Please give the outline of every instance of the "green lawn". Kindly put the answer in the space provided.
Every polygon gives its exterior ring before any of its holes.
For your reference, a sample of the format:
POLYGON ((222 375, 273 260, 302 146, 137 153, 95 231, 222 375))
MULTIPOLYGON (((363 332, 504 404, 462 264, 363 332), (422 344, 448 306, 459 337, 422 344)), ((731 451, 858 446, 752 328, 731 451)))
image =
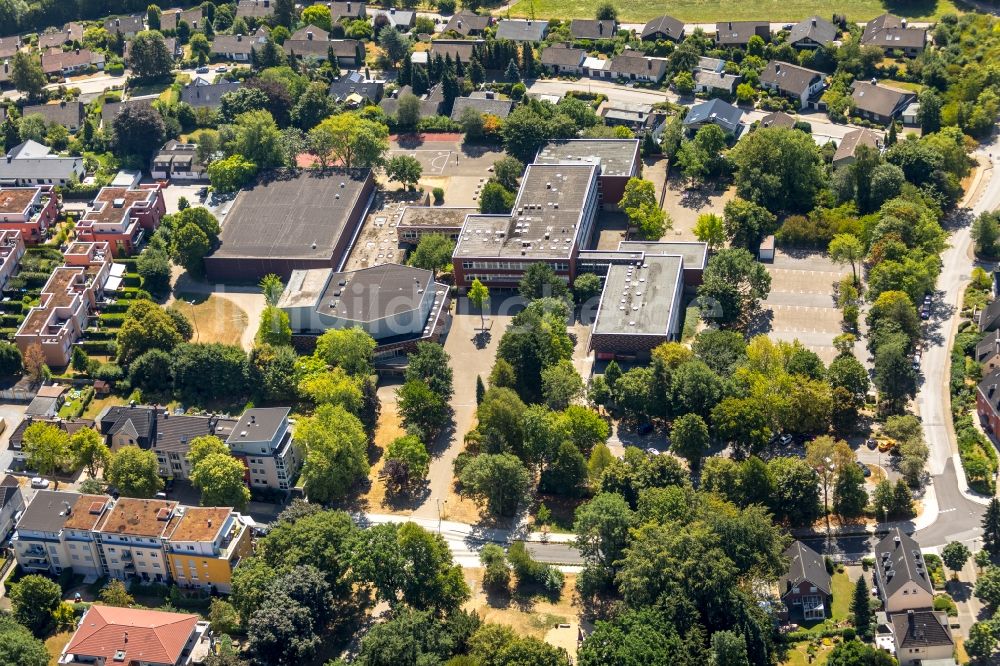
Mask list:
POLYGON ((832 610, 832 621, 839 622, 846 620, 850 612, 854 592, 855 584, 850 581, 846 573, 835 573, 832 578, 833 595, 832 610))
MULTIPOLYGON (((868 20, 887 11, 914 20, 933 20, 946 13, 957 11, 951 0, 918 0, 908 3, 871 0, 845 0, 836 3, 818 0, 762 0, 750 3, 733 0, 678 0, 667 5, 649 0, 613 0, 618 12, 618 20, 624 22, 644 22, 654 17, 667 13, 685 22, 700 23, 730 20, 761 20, 794 22, 815 14, 828 18, 834 13, 846 14, 851 21, 868 20)), ((533 7, 536 18, 593 18, 600 0, 519 0, 510 9, 510 16, 530 16, 533 7)))

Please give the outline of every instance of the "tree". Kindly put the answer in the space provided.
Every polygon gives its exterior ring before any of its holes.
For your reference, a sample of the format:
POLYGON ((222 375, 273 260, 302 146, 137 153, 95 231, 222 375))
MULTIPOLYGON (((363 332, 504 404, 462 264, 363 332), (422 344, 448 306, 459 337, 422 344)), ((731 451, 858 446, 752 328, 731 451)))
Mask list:
POLYGON ((378 44, 385 54, 389 62, 391 68, 393 68, 408 55, 411 47, 410 41, 398 31, 394 30, 382 30, 378 37, 378 44))
POLYGON ((508 453, 499 454, 482 454, 469 460, 459 474, 459 478, 463 492, 484 503, 490 513, 499 516, 513 516, 519 503, 524 499, 531 483, 531 475, 518 458, 508 453))
POLYGON ((869 588, 863 573, 855 584, 851 605, 851 609, 854 616, 854 624, 857 634, 863 641, 867 641, 871 639, 872 627, 872 623, 869 588))
POLYGON ((137 78, 145 80, 169 76, 173 63, 173 57, 166 45, 163 36, 157 31, 147 30, 138 33, 130 42, 129 55, 127 59, 127 64, 137 78))
POLYGON ((235 633, 239 630, 239 617, 235 607, 230 603, 218 598, 212 598, 210 602, 208 617, 212 631, 219 635, 227 635, 235 633))
MULTIPOLYGON (((475 278, 467 294, 469 301, 480 310, 481 318, 481 329, 485 330, 485 310, 489 300, 489 291, 487 287, 482 284, 478 278, 475 278)), ((476 378, 481 384, 481 379, 476 378)))
POLYGON ((541 370, 542 392, 546 404, 550 409, 558 411, 566 409, 572 402, 583 395, 584 387, 583 381, 570 360, 562 360, 541 370))
POLYGON ((867 645, 856 640, 849 640, 838 644, 831 652, 827 661, 828 666, 893 666, 898 662, 884 650, 867 645))
POLYGON ((327 32, 332 31, 332 26, 331 13, 329 7, 322 5, 312 5, 302 10, 301 19, 307 26, 315 26, 327 32))
POLYGON ((731 631, 718 631, 712 634, 711 643, 711 666, 750 666, 747 651, 746 638, 741 634, 731 631))
POLYGON ((369 468, 367 453, 368 440, 361 422, 353 415, 336 405, 320 405, 314 415, 301 420, 296 427, 296 440, 306 451, 302 472, 306 493, 311 500, 326 503, 342 499, 353 484, 367 476, 369 468))
POLYGON ((987 551, 995 560, 1000 556, 1000 501, 996 498, 992 498, 989 504, 982 520, 983 537, 983 549, 987 551))
POLYGON ((100 601, 106 605, 126 608, 132 606, 135 602, 134 598, 129 593, 123 582, 116 579, 112 579, 100 590, 99 597, 100 601))
POLYGON ((865 489, 863 472, 854 464, 848 464, 837 473, 833 494, 833 510, 842 520, 858 518, 863 515, 868 502, 868 495, 865 489))
POLYGON ((940 98, 932 87, 926 87, 918 94, 919 105, 918 114, 918 121, 921 127, 921 132, 923 136, 939 131, 941 126, 941 112, 942 104, 940 98))
POLYGON ((169 352, 182 342, 183 338, 174 320, 160 307, 154 302, 143 299, 135 299, 129 307, 117 335, 117 362, 126 365, 143 353, 151 349, 160 349, 169 352))
POLYGON ((241 155, 261 168, 266 168, 282 166, 286 160, 286 151, 282 143, 282 135, 271 114, 264 110, 254 110, 238 114, 232 125, 232 139, 226 144, 226 150, 229 155, 241 155))
POLYGON ((386 449, 386 462, 384 468, 396 491, 404 491, 421 482, 426 478, 429 467, 430 456, 424 444, 414 435, 408 435, 394 439, 386 449))
POLYGON ((312 658, 319 640, 310 612, 305 607, 282 594, 274 594, 265 601, 264 605, 251 616, 247 627, 249 636, 248 651, 256 662, 262 664, 297 664, 312 658))
POLYGON ((203 506, 231 506, 242 512, 250 498, 250 492, 244 481, 245 466, 240 461, 230 455, 227 450, 226 454, 218 453, 211 454, 201 460, 191 470, 190 477, 191 483, 201 491, 201 502, 203 506))
POLYGON ((514 203, 514 194, 492 179, 486 183, 481 192, 479 202, 479 209, 482 214, 505 214, 510 212, 514 203))
POLYGON ((784 212, 799 212, 811 210, 818 192, 823 182, 819 149, 810 135, 793 129, 770 127, 760 129, 738 142, 730 153, 730 157, 735 167, 735 178, 738 196, 763 206, 773 213, 784 212))
POLYGON ((0 615, 0 663, 21 666, 46 666, 49 662, 49 656, 43 641, 35 638, 26 627, 20 624, 12 617, 6 615, 0 615))
POLYGON ((519 294, 528 301, 545 298, 569 299, 569 288, 565 280, 557 276, 553 268, 548 264, 539 262, 530 264, 525 270, 519 285, 519 294))
POLYGON ((123 106, 113 120, 112 127, 114 133, 116 152, 120 155, 129 155, 145 162, 162 145, 166 132, 163 120, 159 112, 151 106, 133 104, 123 106))
POLYGON ((339 367, 351 375, 367 375, 372 373, 373 367, 373 354, 376 344, 373 338, 365 331, 358 327, 346 329, 331 329, 325 332, 317 339, 315 355, 333 367, 339 367))
POLYGON ((976 622, 970 627, 969 636, 965 641, 963 646, 968 655, 975 660, 984 659, 991 657, 996 649, 997 643, 997 639, 994 632, 994 622, 990 620, 976 622))
POLYGON ((892 513, 904 519, 912 518, 914 514, 912 495, 905 481, 900 478, 893 487, 892 513))
POLYGON ((524 164, 519 160, 513 157, 506 156, 493 163, 494 171, 493 179, 509 191, 514 191, 518 189, 519 185, 519 181, 525 170, 524 164))
POLYGON ((336 162, 346 167, 375 167, 380 165, 388 148, 388 129, 384 124, 367 119, 353 113, 342 113, 325 119, 309 132, 309 137, 324 167, 328 162, 336 162), (321 139, 322 151, 317 152, 314 145, 317 139, 321 139))
POLYGON ((988 257, 992 257, 996 255, 997 247, 997 242, 1000 237, 1000 218, 996 213, 987 211, 982 213, 974 220, 971 231, 972 237, 975 242, 975 250, 977 255, 988 257))
POLYGON ((975 586, 974 591, 974 595, 993 610, 997 609, 1000 605, 1000 567, 992 566, 988 566, 978 577, 975 586))
POLYGON ((734 198, 725 205, 724 212, 724 219, 723 226, 726 236, 734 247, 742 247, 752 251, 756 249, 765 236, 775 231, 777 224, 777 217, 765 208, 750 201, 738 198, 734 198))
POLYGON ((723 328, 746 328, 758 310, 760 301, 769 295, 771 279, 765 268, 746 250, 741 248, 732 248, 720 251, 709 260, 699 292, 703 318, 713 321, 723 328))
POLYGON ((362 406, 363 400, 362 390, 357 379, 347 374, 340 368, 333 368, 332 370, 313 373, 303 377, 298 383, 297 388, 299 394, 316 404, 335 404, 354 414, 358 414, 362 406))
POLYGON ((214 190, 224 194, 235 192, 250 182, 253 177, 257 172, 258 165, 241 155, 235 154, 228 157, 212 161, 207 168, 209 179, 214 190))
POLYGON ((697 473, 701 464, 701 460, 708 448, 710 443, 708 428, 701 416, 692 412, 675 419, 671 433, 671 450, 688 461, 690 467, 693 473, 697 473))
POLYGON ((212 435, 205 435, 190 439, 189 450, 186 458, 191 468, 198 466, 202 461, 212 455, 229 455, 229 449, 223 440, 216 436, 212 435))
POLYGON ((142 288, 156 295, 161 295, 169 290, 171 275, 171 266, 169 257, 165 251, 150 246, 136 258, 136 271, 142 279, 142 288))
POLYGON ((587 462, 577 446, 570 441, 564 441, 559 445, 555 455, 542 472, 540 486, 540 491, 570 497, 577 497, 585 487, 588 476, 587 462))
POLYGON ((40 575, 31 574, 21 578, 18 582, 9 585, 8 595, 11 602, 15 620, 36 634, 40 634, 50 621, 52 614, 61 602, 62 591, 58 584, 50 579, 40 575))
POLYGON ((778 519, 786 519, 794 526, 802 526, 811 525, 822 513, 816 471, 804 461, 796 458, 775 458, 768 463, 768 470, 773 481, 774 491, 770 507, 778 519))
POLYGON ((174 261, 195 275, 201 275, 203 268, 203 260, 211 248, 211 243, 207 235, 194 224, 185 224, 172 234, 171 254, 174 261))
POLYGON ((98 470, 106 466, 111 456, 111 452, 100 435, 91 428, 80 428, 69 438, 69 446, 76 466, 85 468, 91 478, 96 478, 98 470))
POLYGON ((875 352, 874 371, 874 383, 880 394, 880 400, 887 411, 892 412, 900 411, 906 400, 913 397, 916 392, 916 373, 908 354, 907 345, 894 342, 888 342, 878 347, 875 352))
POLYGON ((699 241, 707 243, 709 251, 715 251, 721 247, 725 241, 725 233, 723 225, 723 218, 713 213, 700 214, 697 220, 694 229, 694 233, 699 241))
POLYGON ((44 90, 47 80, 41 66, 40 60, 24 50, 18 50, 14 55, 11 63, 10 82, 16 89, 31 98, 38 98, 44 90))
POLYGON ((399 155, 389 159, 385 167, 386 173, 390 181, 400 182, 410 189, 414 188, 422 175, 422 168, 420 163, 416 158, 406 155, 399 155))
POLYGON ((576 545, 588 565, 600 567, 607 575, 609 583, 629 542, 629 529, 633 521, 634 514, 623 497, 616 493, 600 493, 591 500, 577 509, 574 524, 574 531, 577 535, 576 545))
POLYGON ((105 477, 112 485, 116 486, 120 494, 125 497, 151 498, 163 488, 163 481, 159 476, 159 466, 156 454, 153 450, 145 450, 133 445, 129 445, 121 448, 114 454, 105 469, 105 477))
POLYGON ((429 342, 419 342, 414 351, 409 354, 407 368, 405 374, 405 381, 424 381, 430 390, 443 399, 448 400, 453 394, 453 375, 450 363, 450 357, 440 344, 429 342))
POLYGON ((954 541, 947 544, 942 551, 942 560, 947 567, 953 570, 955 578, 957 578, 958 572, 963 568, 970 557, 971 553, 966 545, 959 541, 954 541))
POLYGON ((617 11, 613 4, 607 0, 598 5, 595 15, 597 20, 617 21, 617 11))
POLYGON ((28 426, 24 432, 22 446, 28 467, 36 470, 41 474, 47 476, 65 468, 72 460, 72 452, 70 448, 70 438, 66 431, 53 424, 42 422, 37 422, 28 426))
POLYGON ((843 233, 835 235, 831 241, 828 249, 830 256, 834 261, 842 264, 847 263, 851 265, 854 282, 858 283, 857 265, 863 258, 865 253, 864 248, 860 240, 855 235, 843 233))
POLYGON ((408 130, 416 130, 421 116, 420 105, 420 100, 414 95, 410 93, 406 93, 399 97, 396 116, 398 126, 403 129, 408 130))
POLYGON ((261 315, 261 319, 255 339, 258 344, 266 344, 277 346, 290 345, 292 335, 288 315, 285 311, 274 306, 266 306, 261 315))
POLYGON ((422 234, 409 260, 409 264, 418 268, 432 271, 436 277, 437 272, 443 270, 450 265, 455 244, 448 236, 438 233, 422 234))

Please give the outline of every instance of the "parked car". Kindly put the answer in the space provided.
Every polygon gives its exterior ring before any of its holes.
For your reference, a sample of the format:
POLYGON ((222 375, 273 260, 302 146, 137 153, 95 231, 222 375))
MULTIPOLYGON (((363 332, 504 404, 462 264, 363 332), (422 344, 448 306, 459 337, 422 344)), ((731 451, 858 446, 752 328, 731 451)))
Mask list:
POLYGON ((41 477, 33 477, 31 480, 31 487, 37 489, 44 489, 48 488, 50 484, 49 480, 45 479, 41 477))
POLYGON ((206 66, 201 66, 203 67, 199 67, 194 71, 199 74, 204 74, 209 73, 210 69, 206 66))
POLYGON ((788 446, 794 441, 794 437, 792 435, 785 433, 779 438, 778 443, 782 446, 788 446))
POLYGON ((883 453, 889 451, 895 447, 895 442, 890 439, 883 439, 879 441, 878 446, 878 450, 883 453))
POLYGON ((920 316, 922 320, 928 320, 930 316, 930 312, 929 307, 925 305, 921 308, 920 312, 920 316))
POLYGON ((871 476, 871 470, 868 465, 860 461, 856 461, 856 463, 862 472, 865 477, 871 476))
POLYGON ((660 455, 661 452, 657 449, 653 447, 650 447, 646 448, 646 453, 650 455, 660 455))
POLYGON ((866 440, 866 445, 870 450, 874 450, 877 448, 878 444, 877 440, 873 439, 874 438, 870 438, 866 440))

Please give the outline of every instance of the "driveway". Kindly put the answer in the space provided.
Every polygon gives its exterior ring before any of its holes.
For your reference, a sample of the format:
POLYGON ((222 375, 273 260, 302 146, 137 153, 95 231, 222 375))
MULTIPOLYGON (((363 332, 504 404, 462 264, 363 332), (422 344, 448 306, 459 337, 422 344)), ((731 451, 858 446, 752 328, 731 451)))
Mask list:
POLYGON ((13 453, 9 448, 9 440, 11 435, 24 418, 24 415, 27 407, 27 403, 22 404, 16 403, 2 403, 0 406, 0 416, 4 421, 6 426, 0 438, 0 472, 8 469, 12 467, 13 457, 13 453))

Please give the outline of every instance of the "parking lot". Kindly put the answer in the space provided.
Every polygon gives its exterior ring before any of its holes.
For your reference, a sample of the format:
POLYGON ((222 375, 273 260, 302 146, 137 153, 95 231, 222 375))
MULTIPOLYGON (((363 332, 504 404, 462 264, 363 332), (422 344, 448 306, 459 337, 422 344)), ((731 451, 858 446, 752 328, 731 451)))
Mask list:
POLYGON ((771 292, 763 306, 770 314, 770 325, 759 332, 765 332, 773 339, 789 341, 798 340, 806 347, 818 354, 825 363, 832 361, 838 353, 833 345, 833 338, 842 333, 841 314, 835 303, 834 286, 849 270, 834 263, 827 257, 818 253, 797 253, 793 256, 779 250, 773 263, 765 264, 772 279, 771 292))

